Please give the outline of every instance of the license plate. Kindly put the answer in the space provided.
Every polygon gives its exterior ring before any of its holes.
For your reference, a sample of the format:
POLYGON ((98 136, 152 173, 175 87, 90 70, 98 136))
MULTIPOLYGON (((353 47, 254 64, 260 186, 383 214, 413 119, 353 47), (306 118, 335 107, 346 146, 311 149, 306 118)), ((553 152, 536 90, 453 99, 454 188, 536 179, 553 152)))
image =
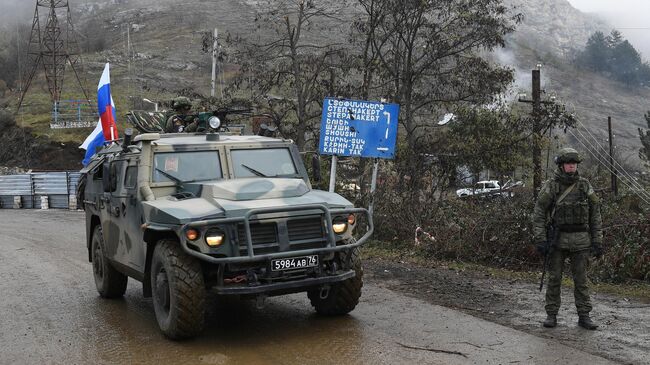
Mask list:
POLYGON ((318 255, 309 255, 311 256, 297 257, 293 258, 275 259, 271 261, 271 271, 279 271, 299 269, 313 267, 318 267, 318 255))

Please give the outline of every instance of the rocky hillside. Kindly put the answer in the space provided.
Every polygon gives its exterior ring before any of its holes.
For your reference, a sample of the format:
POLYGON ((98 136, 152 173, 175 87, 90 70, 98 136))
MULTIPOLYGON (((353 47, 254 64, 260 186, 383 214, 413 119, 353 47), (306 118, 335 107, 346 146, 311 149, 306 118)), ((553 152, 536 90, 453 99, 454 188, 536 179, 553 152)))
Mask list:
MULTIPOLYGON (((181 3, 171 0, 87 0, 73 5, 77 28, 95 37, 89 40, 105 43, 104 50, 85 54, 86 73, 90 90, 94 90, 94 85, 105 62, 112 62, 113 93, 119 112, 133 106, 133 100, 127 100, 127 95, 134 95, 137 100, 144 98, 163 100, 171 97, 181 90, 190 89, 203 94, 209 94, 210 76, 210 55, 201 51, 201 34, 217 26, 221 33, 248 35, 258 26, 255 16, 259 0, 187 0, 181 3), (128 34, 131 42, 132 58, 127 57, 128 34)), ((636 128, 645 126, 642 114, 650 108, 650 89, 630 89, 600 76, 575 69, 570 62, 577 49, 582 47, 591 33, 597 30, 610 31, 610 26, 602 21, 576 10, 565 0, 504 0, 517 11, 524 14, 523 22, 509 39, 508 48, 496 54, 497 60, 517 68, 517 89, 530 89, 530 71, 538 62, 543 64, 543 83, 547 92, 555 92, 604 143, 607 116, 611 115, 614 120, 619 152, 636 164, 639 145, 636 128)), ((225 56, 224 75, 226 79, 237 71, 237 66, 225 56)), ((54 134, 54 138, 70 141, 79 137, 72 138, 54 134)), ((582 147, 578 142, 573 141, 574 147, 582 147)))
MULTIPOLYGON (((567 105, 569 110, 575 112, 579 119, 603 145, 607 145, 607 116, 612 116, 617 152, 621 160, 632 166, 639 166, 638 151, 640 147, 638 128, 648 127, 642 115, 650 108, 650 88, 631 88, 602 76, 575 68, 572 63, 577 50, 582 48, 591 34, 599 30, 609 34, 611 26, 598 18, 582 13, 573 7, 565 0, 505 0, 525 15, 523 22, 512 36, 505 52, 505 59, 517 68, 518 86, 521 90, 530 92, 530 70, 538 63, 542 64, 542 86, 548 93, 555 92, 559 100, 567 105)), ((555 144, 568 143, 577 148, 584 150, 584 146, 570 136, 561 134, 566 137, 555 144)), ((588 136, 587 131, 580 127, 582 134, 588 136)), ((580 132, 574 132, 581 138, 580 132)))

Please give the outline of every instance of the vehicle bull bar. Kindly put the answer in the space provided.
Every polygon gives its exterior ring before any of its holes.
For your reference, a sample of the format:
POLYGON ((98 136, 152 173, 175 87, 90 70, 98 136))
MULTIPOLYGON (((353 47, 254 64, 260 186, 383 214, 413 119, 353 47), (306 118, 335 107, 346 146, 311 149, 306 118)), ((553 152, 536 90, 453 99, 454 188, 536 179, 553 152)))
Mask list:
POLYGON ((180 228, 181 233, 190 228, 196 228, 220 224, 239 223, 243 223, 246 237, 247 256, 224 257, 218 258, 211 256, 210 254, 199 252, 188 247, 187 240, 183 234, 179 234, 182 248, 188 254, 208 262, 216 264, 231 263, 245 263, 263 261, 276 258, 281 258, 305 255, 310 255, 345 251, 356 248, 365 243, 372 234, 374 230, 374 226, 372 217, 366 208, 354 208, 330 209, 324 205, 320 204, 310 204, 290 207, 253 209, 249 211, 242 217, 224 218, 220 218, 191 222, 184 225, 180 228), (299 211, 306 211, 309 210, 319 210, 323 212, 325 219, 328 232, 327 243, 326 247, 291 251, 287 251, 258 255, 254 255, 254 250, 250 225, 251 217, 256 215, 299 211), (332 225, 332 216, 352 213, 364 213, 367 218, 368 226, 367 232, 358 240, 354 243, 338 246, 336 244, 336 237, 332 225))

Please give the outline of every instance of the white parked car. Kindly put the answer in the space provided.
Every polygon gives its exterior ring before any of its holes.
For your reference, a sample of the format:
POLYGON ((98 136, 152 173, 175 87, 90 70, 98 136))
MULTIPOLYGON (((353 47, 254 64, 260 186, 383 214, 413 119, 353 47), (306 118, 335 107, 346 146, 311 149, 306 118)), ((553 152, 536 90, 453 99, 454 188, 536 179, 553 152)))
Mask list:
POLYGON ((508 191, 504 191, 497 180, 478 181, 472 188, 468 188, 458 189, 456 193, 458 197, 465 197, 474 195, 491 196, 495 195, 512 196, 512 192, 508 191))

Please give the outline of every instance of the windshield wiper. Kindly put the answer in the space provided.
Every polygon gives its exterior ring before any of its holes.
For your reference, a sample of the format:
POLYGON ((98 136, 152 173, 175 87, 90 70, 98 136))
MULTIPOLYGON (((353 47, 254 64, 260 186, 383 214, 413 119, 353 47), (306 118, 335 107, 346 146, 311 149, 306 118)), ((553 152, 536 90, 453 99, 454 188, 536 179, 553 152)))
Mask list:
POLYGON ((155 168, 155 170, 159 172, 169 179, 177 183, 182 185, 184 182, 178 178, 158 168, 155 168))
POLYGON ((217 180, 220 178, 206 178, 198 179, 186 180, 182 180, 158 168, 154 169, 159 172, 171 180, 180 185, 197 182, 206 181, 217 180))
POLYGON ((241 164, 241 166, 245 168, 254 174, 259 177, 270 177, 263 173, 251 167, 244 164, 241 164))

